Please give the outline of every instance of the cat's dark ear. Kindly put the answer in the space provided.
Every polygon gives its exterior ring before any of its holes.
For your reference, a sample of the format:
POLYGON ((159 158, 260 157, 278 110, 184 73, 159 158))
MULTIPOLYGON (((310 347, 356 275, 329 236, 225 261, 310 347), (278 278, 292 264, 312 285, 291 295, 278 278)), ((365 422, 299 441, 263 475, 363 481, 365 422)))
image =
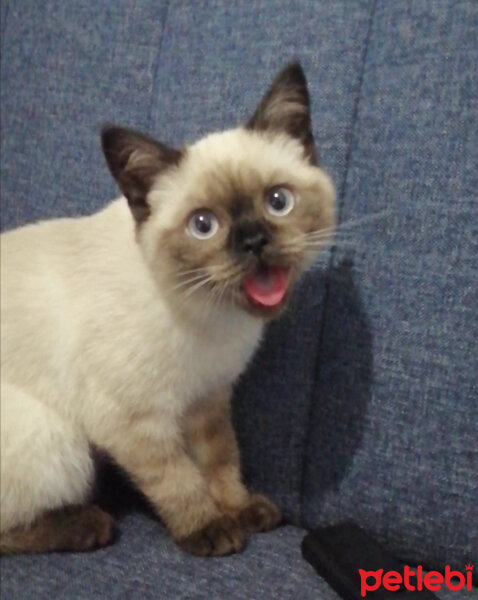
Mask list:
POLYGON ((255 130, 264 131, 284 132, 299 140, 303 144, 306 156, 312 164, 317 165, 318 160, 311 126, 310 107, 310 102, 306 79, 300 63, 296 62, 290 64, 280 71, 263 98, 251 119, 247 123, 246 128, 255 130))
POLYGON ((140 224, 148 218, 150 210, 146 197, 158 175, 170 167, 178 164, 182 156, 182 152, 164 145, 143 134, 133 130, 107 125, 102 128, 101 136, 102 148, 109 168, 124 195, 127 199, 132 213, 137 223, 140 224))

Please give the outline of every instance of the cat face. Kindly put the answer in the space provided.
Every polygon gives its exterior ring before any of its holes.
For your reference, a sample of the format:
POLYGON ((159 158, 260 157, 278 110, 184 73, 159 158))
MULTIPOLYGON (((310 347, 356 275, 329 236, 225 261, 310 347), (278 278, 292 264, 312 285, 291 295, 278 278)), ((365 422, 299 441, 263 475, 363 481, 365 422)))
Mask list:
POLYGON ((318 167, 310 123, 309 100, 305 78, 299 65, 293 63, 279 74, 246 126, 210 135, 180 151, 169 148, 139 133, 114 127, 104 128, 102 137, 103 147, 109 167, 127 199, 137 226, 137 238, 146 259, 164 292, 178 306, 201 302, 213 307, 234 306, 265 319, 276 316, 286 305, 290 290, 299 275, 312 261, 334 224, 334 191, 330 178, 318 167))

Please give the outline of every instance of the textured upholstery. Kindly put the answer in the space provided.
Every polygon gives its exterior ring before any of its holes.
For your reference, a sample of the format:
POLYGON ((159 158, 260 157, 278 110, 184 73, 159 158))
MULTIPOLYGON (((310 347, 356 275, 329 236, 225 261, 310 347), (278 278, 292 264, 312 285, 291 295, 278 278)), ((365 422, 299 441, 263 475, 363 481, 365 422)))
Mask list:
POLYGON ((300 545, 304 531, 289 525, 267 535, 255 536, 244 553, 226 558, 196 558, 179 552, 169 537, 158 523, 139 515, 129 515, 122 520, 122 540, 113 546, 95 553, 57 555, 53 560, 51 556, 20 557, 3 559, 1 592, 2 600, 65 600, 98 600, 102 599, 127 600, 249 600, 268 599, 295 600, 299 589, 301 600, 338 600, 337 596, 300 555, 300 545))
MULTIPOLYGON (((121 539, 113 546, 93 553, 48 555, 29 557, 2 558, 0 591, 2 600, 278 600, 340 600, 340 598, 302 557, 299 549, 305 530, 288 525, 273 532, 251 538, 245 552, 225 558, 196 558, 179 552, 160 524, 139 514, 128 514, 121 521, 121 539)), ((458 593, 444 589, 437 593, 439 600, 459 600, 458 593)), ((466 600, 478 600, 478 589, 466 593, 466 600)))
POLYGON ((434 566, 451 562, 462 569, 465 561, 478 559, 478 356, 477 298, 478 216, 477 3, 436 2, 430 3, 378 2, 361 70, 361 84, 345 188, 341 203, 341 222, 386 209, 391 212, 379 221, 356 227, 346 239, 354 243, 335 250, 326 302, 308 444, 303 512, 307 525, 330 523, 352 515, 405 560, 420 560, 434 566))
POLYGON ((148 128, 158 65, 158 48, 161 44, 166 4, 160 0, 100 2, 81 0, 77 2, 23 0, 19 1, 2 0, 1 85, 2 226, 7 228, 38 219, 92 212, 105 204, 106 199, 114 196, 114 185, 106 170, 98 141, 100 125, 106 121, 119 122, 141 128, 148 128))
POLYGON ((9 228, 42 218, 92 212, 116 194, 97 143, 100 123, 111 121, 137 127, 173 144, 192 140, 206 132, 234 125, 247 119, 275 71, 294 56, 301 59, 310 82, 315 134, 322 160, 338 185, 341 223, 388 209, 381 218, 348 227, 302 282, 289 313, 270 327, 265 343, 236 391, 234 414, 247 481, 277 498, 294 526, 253 538, 242 555, 207 562, 179 555, 158 524, 145 516, 129 515, 120 520, 121 537, 115 546, 92 555, 2 558, 2 598, 325 598, 336 597, 299 556, 300 527, 331 523, 351 517, 378 536, 385 545, 404 559, 434 568, 478 560, 478 523, 477 356, 478 146, 477 65, 478 5, 474 0, 395 1, 357 0, 240 1, 80 0, 70 4, 59 0, 1 0, 1 176, 2 228, 9 228))

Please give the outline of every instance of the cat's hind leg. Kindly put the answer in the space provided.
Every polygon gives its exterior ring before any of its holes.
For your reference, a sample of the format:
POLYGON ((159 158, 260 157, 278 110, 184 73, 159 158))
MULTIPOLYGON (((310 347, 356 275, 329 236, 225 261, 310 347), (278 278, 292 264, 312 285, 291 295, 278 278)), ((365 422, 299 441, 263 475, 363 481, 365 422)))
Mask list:
POLYGON ((57 551, 86 551, 105 546, 112 541, 114 534, 114 525, 112 517, 95 505, 78 505, 57 509, 44 513, 31 524, 25 527, 19 526, 0 534, 0 554, 39 553, 57 551))
POLYGON ((35 552, 58 550, 81 550, 107 543, 112 535, 111 518, 97 508, 83 506, 88 497, 94 475, 94 468, 87 439, 81 430, 54 410, 15 386, 2 382, 1 388, 0 441, 0 553, 35 552))

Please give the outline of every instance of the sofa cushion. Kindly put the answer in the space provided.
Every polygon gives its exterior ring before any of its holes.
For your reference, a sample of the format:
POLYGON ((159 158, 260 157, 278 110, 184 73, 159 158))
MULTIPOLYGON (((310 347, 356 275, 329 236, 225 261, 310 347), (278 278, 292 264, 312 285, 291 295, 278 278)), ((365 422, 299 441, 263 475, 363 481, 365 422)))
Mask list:
MULTIPOLYGON (((122 516, 119 522, 120 537, 112 546, 89 553, 37 555, 3 558, 0 573, 1 600, 158 600, 328 600, 341 599, 302 557, 300 546, 306 530, 291 526, 281 527, 275 531, 250 537, 243 553, 221 558, 200 558, 187 555, 178 550, 159 522, 137 512, 122 516)), ((456 600, 457 593, 444 588, 436 595, 441 600, 456 600)), ((470 600, 478 598, 478 589, 468 595, 470 600)))
POLYGON ((342 248, 338 241, 324 310, 325 320, 317 366, 318 383, 314 395, 305 482, 304 515, 307 525, 329 524, 351 517, 379 537, 388 548, 406 560, 442 569, 448 563, 462 570, 466 561, 476 562, 478 551, 478 456, 477 433, 478 413, 477 232, 478 114, 476 109, 478 60, 476 51, 478 4, 451 0, 426 4, 410 2, 377 3, 364 64, 361 90, 340 221, 345 222, 387 209, 389 214, 351 229, 342 248))
POLYGON ((121 537, 113 546, 90 553, 45 555, 2 558, 1 579, 2 600, 90 600, 94 598, 109 600, 131 599, 204 600, 252 600, 277 598, 294 600, 298 597, 304 600, 335 600, 339 598, 300 555, 300 543, 306 531, 290 526, 281 528, 268 534, 255 535, 249 539, 246 549, 242 553, 222 558, 200 558, 187 555, 179 551, 158 522, 138 513, 134 513, 122 518, 120 523, 121 537))

